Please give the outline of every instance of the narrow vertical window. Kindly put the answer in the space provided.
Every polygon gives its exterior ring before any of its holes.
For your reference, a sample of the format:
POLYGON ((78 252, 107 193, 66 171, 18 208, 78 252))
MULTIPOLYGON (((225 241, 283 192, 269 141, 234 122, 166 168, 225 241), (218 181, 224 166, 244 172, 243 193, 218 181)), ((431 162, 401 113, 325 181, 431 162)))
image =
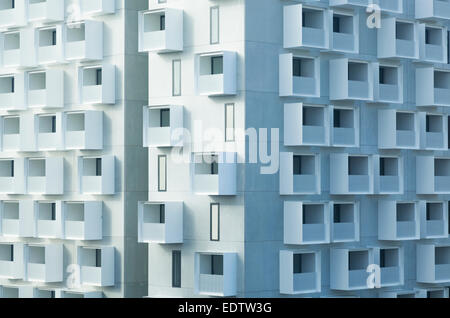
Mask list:
POLYGON ((233 104, 226 104, 225 107, 225 140, 226 142, 230 142, 235 141, 235 105, 233 104))
POLYGON ((163 155, 159 155, 158 158, 158 191, 162 192, 167 191, 167 156, 163 155))
POLYGON ((53 30, 52 33, 52 46, 55 46, 57 43, 57 38, 56 34, 57 36, 56 30, 53 30))
POLYGON ((51 203, 51 220, 55 221, 56 219, 56 203, 51 203))
POLYGON ((301 175, 302 173, 301 156, 295 155, 293 157, 293 174, 296 175, 301 175))
POLYGON ((96 85, 102 85, 102 69, 100 68, 98 69, 96 69, 96 85))
POLYGON ((172 287, 175 288, 181 288, 181 251, 177 250, 173 251, 172 252, 172 287))
POLYGON ((333 32, 336 33, 340 33, 340 18, 338 16, 334 16, 333 19, 333 32))
POLYGON ((301 59, 299 58, 294 58, 293 61, 293 76, 296 77, 301 77, 301 59))
POLYGON ((11 177, 14 177, 14 160, 11 160, 11 177))
POLYGON ((166 30, 165 29, 165 15, 161 15, 160 18, 160 31, 166 30))
POLYGON ((213 241, 219 241, 220 239, 220 206, 218 203, 214 203, 210 205, 210 240, 213 241))
POLYGON ((341 223, 341 206, 339 204, 335 204, 333 207, 333 213, 334 211, 333 218, 333 222, 337 224, 337 223, 341 223))
POLYGON ((211 57, 211 74, 214 75, 219 74, 223 74, 223 56, 213 56, 215 57, 211 57))
POLYGON ((219 7, 211 7, 210 10, 210 44, 218 44, 220 39, 219 38, 219 7))
POLYGON ((172 92, 173 96, 180 96, 181 94, 181 60, 174 60, 172 64, 172 92))
POLYGON ((102 174, 102 159, 100 158, 96 158, 96 176, 101 176, 102 174))
POLYGON ((51 131, 52 133, 56 133, 56 116, 52 116, 51 119, 51 131))
POLYGON ((211 274, 214 275, 223 275, 223 255, 211 255, 211 274))
POLYGON ((380 171, 379 175, 381 176, 385 176, 386 175, 385 172, 385 160, 386 162, 385 158, 380 158, 380 171))
POLYGON ((10 261, 13 262, 14 260, 14 245, 10 245, 10 261))
POLYGON ((160 206, 160 224, 164 224, 165 222, 165 206, 166 205, 162 204, 160 206))
POLYGON ((161 109, 160 112, 160 127, 170 127, 170 109, 161 109))
POLYGON ((11 93, 14 93, 15 91, 15 78, 13 77, 11 77, 11 93))
POLYGON ((101 249, 97 249, 95 250, 96 262, 96 267, 101 267, 102 265, 101 249))

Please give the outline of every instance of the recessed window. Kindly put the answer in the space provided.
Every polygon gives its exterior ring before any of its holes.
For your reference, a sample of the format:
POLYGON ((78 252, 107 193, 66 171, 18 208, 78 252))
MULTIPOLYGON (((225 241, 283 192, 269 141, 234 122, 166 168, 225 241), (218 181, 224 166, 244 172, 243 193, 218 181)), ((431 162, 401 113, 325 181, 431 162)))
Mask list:
POLYGON ((14 93, 15 91, 15 80, 14 76, 3 76, 5 77, 0 77, 0 94, 7 94, 14 93))
POLYGON ((380 158, 380 176, 398 176, 398 159, 396 158, 380 158))
POLYGON ((355 175, 353 176, 364 175, 368 175, 368 158, 366 157, 359 157, 349 156, 348 161, 348 169, 349 175, 355 175))
POLYGON ((442 29, 436 28, 426 27, 425 32, 425 43, 430 45, 434 45, 441 46, 442 44, 442 29))
POLYGON ((219 42, 219 7, 211 7, 210 10, 210 44, 218 44, 219 42))
POLYGON ((366 270, 369 264, 368 263, 368 251, 350 251, 348 257, 349 255, 349 270, 366 270))
POLYGON ((426 206, 426 220, 429 221, 437 221, 442 220, 443 217, 442 212, 443 214, 442 207, 442 203, 427 203, 426 206))
POLYGON ((167 191, 167 156, 165 155, 159 155, 158 158, 158 191, 162 192, 167 191))
POLYGON ((443 120, 442 116, 438 115, 431 115, 427 114, 426 117, 426 132, 437 133, 439 133, 443 131, 443 126, 442 122, 443 120))
POLYGON ((396 67, 380 66, 379 71, 379 82, 380 84, 391 85, 397 85, 398 80, 398 73, 397 75, 398 70, 396 67))
POLYGON ((338 14, 334 14, 333 17, 333 32, 336 33, 349 34, 353 34, 353 17, 351 16, 338 14))
POLYGON ((170 109, 161 109, 160 112, 160 127, 170 127, 170 109))
POLYGON ((180 96, 181 94, 181 60, 173 60, 172 65, 172 95, 175 96, 180 96))
POLYGON ((172 287, 175 288, 181 288, 181 251, 177 250, 173 250, 175 251, 172 251, 172 287))
POLYGON ((223 255, 211 255, 211 275, 218 275, 223 276, 223 255))
POLYGON ((233 104, 226 104, 225 107, 225 141, 227 142, 231 142, 235 140, 235 105, 233 104))
POLYGON ((294 254, 293 257, 293 273, 296 274, 312 273, 315 272, 315 254, 311 253, 306 253, 304 254, 294 254))
POLYGON ((160 31, 166 30, 165 29, 165 17, 166 19, 165 15, 161 15, 160 18, 160 31))
POLYGON ((342 223, 353 223, 354 221, 354 214, 353 210, 354 208, 352 204, 334 204, 333 209, 333 223, 337 224, 342 223))
POLYGON ((41 115, 43 116, 39 116, 39 133, 56 133, 56 116, 54 115, 41 115))
POLYGON ((210 205, 210 240, 213 241, 219 241, 220 239, 220 206, 218 203, 214 203, 210 205))
POLYGON ((0 177, 3 178, 7 178, 14 177, 14 160, 0 160, 0 177))
POLYGON ((314 76, 314 60, 312 59, 306 58, 294 57, 293 60, 293 76, 296 77, 304 77, 313 78, 314 76))
POLYGON ((219 74, 223 74, 223 56, 214 56, 212 57, 211 58, 211 74, 214 75, 219 74))
POLYGON ((396 25, 396 39, 399 40, 413 41, 414 37, 414 26, 412 23, 398 22, 397 20, 396 25))
POLYGON ((333 127, 336 128, 354 128, 354 119, 353 110, 343 109, 334 109, 333 114, 333 127))
POLYGON ((294 155, 293 158, 293 174, 296 175, 314 175, 315 173, 315 160, 314 156, 310 156, 294 155))

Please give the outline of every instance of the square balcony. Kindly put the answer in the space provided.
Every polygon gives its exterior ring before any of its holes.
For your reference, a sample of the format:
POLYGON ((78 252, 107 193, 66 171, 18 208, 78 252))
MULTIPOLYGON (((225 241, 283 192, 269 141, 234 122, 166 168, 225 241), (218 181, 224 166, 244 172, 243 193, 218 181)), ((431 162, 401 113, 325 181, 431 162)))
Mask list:
POLYGON ((382 292, 379 294, 379 298, 386 298, 384 299, 391 298, 399 298, 397 299, 406 298, 425 298, 421 296, 424 294, 417 290, 396 290, 394 291, 388 291, 382 292))
POLYGON ((183 243, 183 202, 164 202, 160 203, 154 202, 138 202, 138 242, 145 243, 172 244, 179 244, 183 243))
POLYGON ((226 51, 221 52, 200 54, 198 57, 197 84, 197 91, 199 95, 210 96, 222 96, 237 95, 237 56, 236 52, 226 51))
POLYGON ((421 223, 420 212, 420 207, 418 202, 407 202, 387 200, 378 200, 378 240, 393 241, 416 240, 420 239, 420 227, 421 223))
POLYGON ((97 240, 101 240, 103 236, 102 231, 103 220, 102 215, 103 205, 102 201, 67 202, 62 202, 62 206, 64 218, 64 238, 68 240, 78 240, 82 241, 97 240))
POLYGON ((237 268, 238 262, 237 253, 195 253, 194 278, 194 293, 198 295, 224 297, 237 296, 237 268))
POLYGON ((41 299, 45 299, 56 298, 56 295, 59 291, 51 288, 40 287, 36 287, 31 285, 21 285, 19 291, 19 298, 34 299, 34 298, 41 299))
POLYGON ((374 263, 374 254, 372 249, 359 249, 337 248, 332 248, 330 254, 330 289, 346 291, 368 289, 367 282, 368 274, 366 271, 369 265, 374 263))
POLYGON ((54 151, 63 149, 63 144, 62 113, 55 113, 51 114, 40 114, 36 115, 37 145, 37 149, 40 151, 54 151))
POLYGON ((416 272, 417 276, 416 278, 418 283, 428 283, 433 284, 450 282, 450 246, 446 245, 426 244, 417 244, 416 249, 416 260, 417 268, 416 272))
POLYGON ((437 21, 445 22, 450 19, 450 2, 446 0, 415 0, 415 18, 418 19, 437 21))
POLYGON ((183 51, 183 10, 172 8, 165 8, 161 9, 142 11, 139 12, 139 52, 152 52, 159 53, 178 52, 183 51))
POLYGON ((329 61, 329 72, 330 100, 359 100, 372 101, 374 98, 374 85, 373 66, 370 62, 351 60, 347 58, 336 58, 329 61))
POLYGON ((370 5, 370 0, 330 0, 329 2, 330 6, 337 7, 351 8, 368 7, 369 3, 370 5))
POLYGON ((330 216, 328 204, 322 203, 313 203, 289 201, 284 201, 284 244, 293 245, 324 244, 330 242, 330 216))
POLYGON ((78 157, 78 164, 79 192, 81 194, 104 195, 111 195, 115 194, 115 157, 112 155, 104 155, 106 156, 94 157, 78 157))
POLYGON ((290 295, 310 293, 317 293, 321 291, 321 252, 316 252, 296 251, 280 250, 280 293, 290 295))
POLYGON ((21 66, 22 62, 21 39, 21 31, 12 31, 10 32, 0 33, 0 66, 3 68, 16 68, 21 66))
POLYGON ((64 2, 59 0, 28 0, 28 22, 54 22, 63 21, 65 12, 64 2))
POLYGON ((280 194, 283 195, 308 194, 320 194, 321 192, 320 155, 316 154, 298 154, 283 152, 280 155, 280 194))
POLYGON ((426 289, 417 289, 418 294, 419 292, 420 297, 417 298, 444 298, 448 299, 449 297, 449 288, 428 288, 426 289))
POLYGON ((82 286, 83 285, 104 287, 109 286, 114 286, 115 278, 115 251, 114 247, 101 247, 97 248, 88 246, 79 246, 77 249, 77 260, 81 270, 80 277, 82 286))
POLYGON ((344 153, 336 153, 330 155, 330 193, 333 195, 367 194, 374 194, 374 186, 373 160, 372 156, 366 155, 351 155, 344 153))
POLYGON ((24 245, 21 243, 5 243, 1 242, 0 245, 0 278, 3 279, 15 280, 24 278, 24 245))
POLYGON ((318 57, 296 56, 291 53, 279 55, 279 93, 281 97, 320 97, 320 62, 318 57))
POLYGON ((65 48, 66 56, 65 56, 68 61, 94 61, 103 59, 103 22, 101 21, 86 20, 81 22, 68 23, 65 27, 66 33, 65 48))
POLYGON ((23 73, 15 73, 17 74, 0 75, 0 110, 12 111, 17 110, 23 110, 26 108, 25 93, 25 77, 23 73))
POLYGON ((420 125, 420 119, 418 113, 400 111, 393 109, 384 109, 378 111, 378 149, 418 149, 420 144, 420 135, 419 131, 420 125))
POLYGON ((398 286, 404 284, 404 251, 402 247, 394 247, 385 246, 381 247, 374 248, 374 257, 376 261, 376 264, 380 266, 380 279, 381 287, 398 286))
POLYGON ((39 28, 35 30, 35 35, 37 51, 37 61, 39 65, 55 64, 59 64, 64 63, 64 56, 63 33, 63 26, 58 24, 53 26, 39 28))
POLYGON ((398 65, 392 64, 385 64, 379 65, 378 63, 374 63, 375 73, 376 78, 375 81, 375 101, 382 103, 403 103, 403 67, 398 65))
POLYGON ((19 201, 0 201, 0 236, 7 237, 26 237, 24 238, 35 237, 35 227, 34 208, 32 200, 21 200, 19 201))
POLYGON ((114 14, 116 10, 115 4, 115 0, 81 0, 80 7, 81 14, 84 16, 97 16, 110 14, 114 14))
POLYGON ((20 116, 4 116, 0 118, 0 130, 1 134, 0 145, 0 150, 3 152, 9 152, 13 151, 14 152, 19 151, 20 147, 20 116))
POLYGON ((448 31, 447 27, 443 27, 425 24, 422 24, 419 26, 420 30, 420 59, 427 62, 436 63, 442 63, 447 64, 448 55, 447 51, 448 43, 447 35, 448 31))
POLYGON ((430 156, 416 156, 416 190, 417 194, 450 194, 450 158, 442 158, 430 156))
POLYGON ((360 139, 359 135, 360 133, 360 119, 359 108, 343 107, 339 106, 330 106, 330 114, 331 132, 330 136, 331 141, 331 145, 335 147, 359 147, 360 139))
POLYGON ((192 184, 194 193, 198 195, 230 195, 228 196, 236 195, 236 185, 237 181, 236 166, 236 153, 228 153, 223 152, 219 153, 193 153, 193 165, 192 169, 193 173, 192 178, 192 184))
POLYGON ((386 12, 400 14, 404 13, 403 12, 403 0, 374 0, 373 3, 378 5, 380 7, 381 11, 386 12))
POLYGON ((317 105, 308 105, 301 103, 290 103, 284 105, 284 146, 328 146, 330 142, 329 129, 329 112, 325 106, 317 105))
POLYGON ((448 238, 449 234, 448 213, 448 202, 420 201, 420 219, 421 239, 431 239, 448 238))
POLYGON ((390 194, 404 194, 404 185, 403 158, 399 157, 387 156, 375 156, 375 172, 376 170, 375 179, 375 193, 385 195, 390 194))
POLYGON ((103 149, 103 111, 87 110, 85 111, 68 112, 63 115, 63 127, 65 127, 64 142, 65 149, 70 150, 99 150, 103 149))
POLYGON ((383 17, 381 20, 381 28, 377 29, 378 47, 378 58, 391 58, 414 59, 419 59, 419 24, 412 21, 400 20, 395 17, 383 17))
POLYGON ((447 150, 448 141, 448 137, 447 133, 448 129, 448 122, 447 117, 441 114, 420 112, 419 114, 420 122, 421 144, 421 148, 427 150, 447 150))
POLYGON ((25 194, 25 160, 22 158, 16 158, 14 159, 0 159, 0 194, 8 194, 12 195, 17 194, 25 194))
POLYGON ((115 104, 116 95, 115 94, 116 87, 115 80, 116 75, 115 66, 107 63, 96 66, 80 66, 78 75, 79 95, 81 104, 115 104))
MULTIPOLYGON (((180 140, 177 140, 184 127, 183 120, 183 106, 166 105, 168 106, 145 106, 143 109, 143 121, 144 133, 143 135, 144 147, 169 147, 180 146, 180 140)), ((182 140, 181 145, 182 147, 182 140)))
POLYGON ((61 203, 60 201, 56 202, 52 201, 35 201, 36 233, 38 238, 59 239, 63 239, 63 217, 61 203))
POLYGON ((33 282, 50 283, 63 282, 63 244, 33 245, 31 244, 26 246, 26 280, 33 282))
POLYGON ((28 175, 27 184, 28 194, 55 195, 62 195, 64 192, 64 157, 48 157, 46 158, 31 158, 27 159, 28 175))
POLYGON ((416 67, 416 106, 450 106, 450 71, 436 69, 430 65, 425 67, 416 67))
POLYGON ((334 10, 332 14, 332 19, 333 23, 332 27, 330 48, 332 51, 336 51, 359 54, 359 13, 352 11, 338 10, 334 10))
POLYGON ((335 243, 350 242, 356 242, 360 240, 360 214, 359 203, 355 202, 330 202, 331 216, 331 242, 335 243))
POLYGON ((64 71, 57 69, 49 69, 44 71, 28 72, 28 107, 53 108, 64 108, 64 71))
POLYGON ((6 299, 11 298, 9 299, 19 298, 19 294, 20 288, 21 287, 13 286, 0 285, 0 298, 4 298, 6 299))
POLYGON ((27 21, 26 16, 26 8, 25 1, 4 0, 0 0, 0 29, 21 27, 26 25, 27 21))

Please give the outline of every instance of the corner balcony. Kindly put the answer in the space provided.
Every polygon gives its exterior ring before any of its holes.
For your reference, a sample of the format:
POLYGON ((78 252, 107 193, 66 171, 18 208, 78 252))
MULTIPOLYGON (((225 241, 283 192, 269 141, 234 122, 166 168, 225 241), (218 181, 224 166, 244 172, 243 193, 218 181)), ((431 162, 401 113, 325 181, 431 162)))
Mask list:
POLYGON ((61 205, 60 201, 56 202, 44 201, 35 201, 36 225, 37 238, 59 239, 63 239, 63 217, 61 205))
POLYGON ((103 21, 84 20, 86 21, 70 23, 65 26, 66 34, 65 46, 66 58, 69 61, 94 61, 103 59, 103 21))
POLYGON ((398 111, 393 109, 378 110, 378 149, 418 149, 420 144, 420 135, 419 131, 420 123, 418 114, 413 112, 408 112, 398 111))
POLYGON ((10 280, 23 279, 24 277, 24 245, 21 243, 5 243, 1 242, 0 245, 0 279, 6 279, 10 280))
POLYGON ((351 202, 330 202, 331 214, 331 242, 335 243, 348 242, 355 242, 359 241, 360 237, 360 218, 359 203, 351 202))
POLYGON ((198 57, 197 84, 197 91, 199 95, 210 96, 222 96, 237 95, 237 64, 236 66, 237 56, 236 52, 226 51, 201 54, 198 57))
POLYGON ((335 7, 341 7, 355 9, 353 8, 364 7, 368 7, 369 3, 370 5, 370 0, 330 0, 330 6, 335 7))
POLYGON ((87 201, 83 202, 62 202, 62 208, 64 212, 64 238, 68 240, 78 240, 82 241, 97 240, 101 240, 103 236, 102 231, 102 227, 103 221, 102 217, 103 203, 100 201, 87 201))
POLYGON ((447 124, 447 117, 441 114, 427 113, 424 112, 419 114, 421 125, 420 131, 421 133, 421 148, 427 150, 447 150, 447 146, 448 142, 447 133, 448 129, 447 124))
POLYGON ((138 23, 139 25, 139 52, 150 52, 161 53, 178 52, 183 51, 183 10, 171 8, 163 8, 163 9, 140 11, 138 23))
POLYGON ((0 118, 0 133, 1 131, 0 140, 0 151, 5 152, 15 151, 19 151, 20 147, 20 116, 4 116, 0 118))
POLYGON ((23 73, 15 73, 17 74, 1 75, 0 78, 0 110, 12 111, 17 110, 23 110, 26 108, 25 95, 25 77, 23 73))
POLYGON ((36 39, 37 55, 37 61, 39 65, 58 64, 64 63, 64 56, 63 33, 63 29, 62 25, 58 25, 36 29, 35 34, 36 39))
POLYGON ((281 152, 280 157, 280 194, 283 195, 306 194, 321 194, 320 173, 320 156, 316 154, 298 154, 281 152))
POLYGON ((394 64, 390 65, 386 64, 381 65, 374 63, 375 72, 376 76, 375 85, 375 101, 382 103, 403 103, 403 67, 394 64))
POLYGON ((28 107, 53 108, 64 108, 64 71, 56 69, 47 69, 49 70, 32 72, 28 73, 28 107))
POLYGON ((419 204, 416 202, 406 202, 386 200, 378 200, 378 239, 387 241, 420 240, 420 213, 419 204))
POLYGON ((0 29, 14 28, 19 27, 25 26, 27 22, 26 19, 26 10, 25 1, 0 0, 0 29))
POLYGON ((331 128, 331 145, 335 147, 359 147, 360 119, 359 108, 340 107, 332 106, 330 108, 330 123, 332 123, 331 128))
POLYGON ((81 104, 115 104, 115 88, 116 90, 115 79, 116 75, 115 66, 110 64, 103 64, 98 66, 81 66, 79 69, 78 74, 79 96, 81 104))
POLYGON ((194 292, 198 295, 224 297, 237 296, 237 266, 238 264, 237 253, 195 253, 194 278, 194 292))
POLYGON ((284 244, 298 245, 319 244, 330 243, 330 216, 328 204, 322 203, 312 203, 287 201, 284 204, 284 244))
POLYGON ((84 246, 79 246, 77 249, 77 261, 81 270, 80 277, 82 286, 83 285, 104 287, 109 286, 114 286, 115 270, 115 252, 114 247, 99 247, 99 248, 84 246))
POLYGON ((0 194, 7 194, 11 195, 18 194, 25 194, 25 160, 22 158, 17 158, 15 159, 0 159, 0 194))
POLYGON ((416 106, 450 106, 450 71, 436 69, 431 66, 427 67, 416 67, 416 106))
POLYGON ((172 244, 179 244, 183 243, 183 202, 165 202, 161 203, 151 202, 138 202, 138 242, 145 243, 172 244))
POLYGON ((330 100, 358 100, 371 101, 374 99, 373 92, 374 92, 373 85, 373 66, 371 63, 363 61, 354 61, 347 58, 339 58, 329 60, 329 72, 330 100))
POLYGON ((110 14, 114 14, 115 12, 115 0, 81 0, 80 6, 81 6, 80 10, 82 15, 85 16, 97 16, 110 14))
POLYGON ((450 18, 450 2, 446 0, 415 0, 415 18, 417 19, 437 21, 444 22, 448 21, 450 18))
POLYGON ((182 141, 176 140, 184 127, 183 120, 183 106, 166 105, 168 106, 144 106, 143 111, 143 124, 144 130, 143 139, 144 147, 167 147, 182 146, 182 141))
POLYGON ((450 158, 440 158, 432 156, 416 156, 416 190, 417 194, 450 194, 450 158))
POLYGON ((115 158, 112 154, 99 157, 78 157, 78 167, 79 189, 80 194, 103 195, 111 195, 115 194, 115 158))
POLYGON ((448 238, 449 233, 448 228, 449 228, 448 221, 448 203, 444 202, 420 201, 420 214, 421 212, 420 220, 421 238, 426 239, 431 239, 448 238))
POLYGON ((193 153, 193 174, 192 179, 193 192, 198 195, 230 195, 228 196, 236 195, 236 185, 237 181, 236 168, 236 153, 230 153, 193 153))
POLYGON ((290 295, 312 293, 317 293, 321 291, 321 252, 310 252, 302 251, 296 252, 294 251, 280 250, 280 293, 290 295))
POLYGON ((63 21, 65 12, 64 2, 59 0, 28 0, 28 22, 52 22, 63 21))
POLYGON ((343 52, 354 53, 359 54, 359 15, 357 12, 345 11, 334 11, 332 16, 333 24, 331 34, 332 37, 331 42, 331 46, 330 50, 343 52))
POLYGON ((375 182, 375 193, 385 195, 388 194, 403 194, 404 190, 404 182, 403 163, 403 159, 400 157, 374 156, 376 167, 378 171, 376 175, 375 182))
POLYGON ((331 194, 336 195, 365 194, 374 194, 373 179, 373 157, 366 155, 351 155, 344 153, 330 154, 330 190, 331 194))
POLYGON ((421 24, 420 27, 421 34, 420 41, 420 46, 421 54, 420 59, 427 62, 436 63, 442 63, 447 64, 447 54, 448 41, 447 37, 448 29, 445 27, 441 27, 424 24, 421 24))
POLYGON ((63 244, 33 245, 26 245, 26 268, 27 276, 26 280, 33 282, 50 283, 63 282, 63 244))
POLYGON ((27 159, 28 169, 28 175, 27 188, 29 194, 54 195, 62 195, 64 192, 64 159, 61 157, 49 157, 45 158, 31 158, 27 159))
POLYGON ((291 53, 280 54, 279 59, 279 95, 282 97, 320 97, 320 62, 318 57, 295 56, 291 53))
POLYGON ((63 148, 62 115, 61 113, 56 113, 54 114, 48 114, 36 115, 37 133, 37 149, 40 151, 51 151, 62 150, 63 148))
POLYGON ((450 246, 431 244, 417 244, 416 250, 417 256, 416 260, 417 268, 416 272, 417 276, 416 278, 418 283, 428 283, 433 284, 450 282, 450 246))
POLYGON ((378 58, 382 59, 387 58, 418 59, 419 57, 419 24, 412 21, 400 20, 395 17, 385 17, 381 19, 381 28, 377 29, 378 37, 377 35, 378 43, 378 58))
POLYGON ((103 111, 85 110, 87 111, 68 112, 63 114, 63 118, 65 130, 64 139, 64 145, 66 150, 99 150, 103 149, 103 111))
POLYGON ((404 251, 402 247, 387 247, 378 247, 374 249, 375 258, 377 261, 377 263, 380 267, 380 279, 381 287, 395 286, 404 285, 404 251))

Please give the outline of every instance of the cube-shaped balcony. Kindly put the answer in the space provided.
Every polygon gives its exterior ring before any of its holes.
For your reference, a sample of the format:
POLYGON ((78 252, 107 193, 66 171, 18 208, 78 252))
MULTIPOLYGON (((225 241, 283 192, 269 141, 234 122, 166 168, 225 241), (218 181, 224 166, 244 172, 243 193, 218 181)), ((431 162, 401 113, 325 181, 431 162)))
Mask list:
POLYGON ((329 72, 330 100, 360 100, 371 101, 374 99, 373 92, 374 92, 373 85, 374 81, 373 70, 373 66, 370 62, 351 60, 347 58, 336 58, 329 61, 329 72))
POLYGON ((418 149, 420 144, 420 135, 419 131, 420 123, 418 113, 400 111, 393 109, 384 109, 378 111, 378 149, 418 149))
POLYGON ((63 157, 49 157, 45 158, 28 158, 27 161, 28 172, 27 181, 28 194, 55 195, 62 195, 64 192, 64 161, 63 157))
POLYGON ((66 40, 65 45, 66 59, 70 61, 86 61, 103 60, 103 22, 101 21, 86 20, 80 22, 68 23, 65 28, 66 32, 66 40))
POLYGON ((381 11, 386 12, 401 14, 403 13, 403 0, 373 0, 373 3, 378 5, 381 10, 381 11))
POLYGON ((359 203, 355 202, 330 202, 331 218, 331 242, 335 243, 344 242, 354 242, 359 241, 360 237, 360 218, 359 203))
POLYGON ((0 75, 0 110, 4 110, 8 111, 15 110, 23 110, 26 108, 25 93, 25 77, 23 73, 15 73, 17 74, 0 75))
POLYGON ((101 247, 79 246, 77 249, 77 260, 81 270, 80 277, 80 281, 82 285, 105 287, 106 286, 114 286, 115 278, 115 251, 114 247, 101 247))
POLYGON ((281 97, 320 97, 320 62, 318 57, 296 56, 290 52, 279 56, 279 93, 281 97))
POLYGON ((19 291, 19 298, 33 299, 35 298, 40 299, 44 299, 57 298, 56 296, 58 293, 60 291, 55 289, 42 287, 37 287, 30 285, 21 285, 19 291))
POLYGON ((194 294, 210 296, 229 297, 237 295, 237 266, 238 264, 237 253, 195 253, 194 275, 194 294))
POLYGON ((420 291, 416 290, 396 290, 394 291, 388 291, 382 292, 379 294, 379 298, 424 298, 422 293, 420 291))
POLYGON ((359 249, 337 248, 332 248, 330 254, 330 288, 334 290, 341 290, 346 291, 368 289, 367 282, 368 275, 367 269, 370 264, 374 264, 374 254, 372 249, 359 249))
POLYGON ((293 245, 323 244, 330 242, 330 216, 328 203, 313 203, 290 201, 284 201, 284 244, 293 245))
POLYGON ((2 152, 19 151, 20 147, 20 116, 4 116, 0 118, 0 131, 1 135, 0 144, 0 149, 2 152))
POLYGON ((138 202, 138 242, 145 243, 174 244, 178 244, 183 243, 183 202, 163 202, 159 203, 155 202, 138 202))
POLYGON ((416 156, 416 194, 450 194, 450 158, 442 158, 431 156, 416 156))
POLYGON ((49 70, 32 72, 28 73, 28 107, 54 108, 64 108, 64 71, 57 69, 47 69, 49 70))
POLYGON ((416 278, 418 283, 428 283, 433 284, 450 282, 450 246, 446 245, 426 244, 417 244, 416 251, 416 265, 417 263, 416 278))
POLYGON ((60 201, 36 201, 35 204, 36 231, 37 238, 62 239, 63 237, 63 217, 61 203, 60 201))
POLYGON ((115 104, 116 95, 115 94, 115 79, 116 73, 114 65, 104 63, 106 64, 95 66, 83 66, 79 68, 78 78, 79 92, 79 96, 81 104, 115 104))
POLYGON ((0 201, 0 235, 4 237, 35 237, 35 222, 33 201, 29 200, 21 200, 19 201, 0 201))
POLYGON ((375 192, 378 194, 404 194, 404 182, 403 161, 403 157, 385 156, 374 156, 375 168, 375 192))
POLYGON ((329 2, 330 6, 340 7, 349 8, 368 7, 369 3, 370 5, 370 0, 330 0, 329 2))
POLYGON ((63 116, 63 127, 65 127, 64 142, 65 149, 70 150, 74 149, 79 150, 99 150, 103 149, 103 111, 86 110, 86 111, 67 112, 63 116))
POLYGON ((102 226, 103 222, 102 215, 103 205, 102 201, 67 202, 62 202, 62 206, 64 218, 64 238, 68 240, 78 240, 82 241, 95 240, 101 240, 103 236, 102 231, 102 226))
POLYGON ((331 141, 331 145, 335 147, 358 147, 360 142, 360 136, 359 138, 360 128, 360 121, 359 108, 346 107, 342 107, 332 106, 330 109, 330 114, 331 132, 330 136, 331 141))
POLYGON ((329 113, 325 106, 317 105, 308 105, 301 103, 284 104, 284 146, 301 146, 305 145, 310 146, 326 146, 330 144, 329 129, 329 113))
POLYGON ((26 6, 25 1, 5 0, 0 0, 0 29, 20 27, 25 26, 27 22, 26 15, 26 6))
POLYGON ((448 32, 446 27, 437 26, 425 24, 421 24, 419 27, 420 29, 420 59, 427 62, 436 63, 442 63, 447 64, 448 54, 447 52, 448 42, 447 34, 448 32))
POLYGON ((5 243, 1 242, 0 245, 0 279, 24 279, 24 245, 21 243, 5 243))
POLYGON ((14 286, 12 286, 0 285, 0 298, 9 298, 13 299, 14 298, 19 298, 20 287, 14 286))
POLYGON ((27 112, 20 115, 19 130, 19 151, 24 152, 36 152, 37 150, 38 123, 39 125, 37 113, 33 112, 27 112))
POLYGON ((42 114, 36 115, 37 145, 37 149, 40 151, 54 151, 63 149, 63 142, 62 113, 55 113, 51 114, 42 114))
POLYGON ((111 14, 115 13, 115 0, 81 0, 80 7, 81 14, 84 16, 97 16, 102 15, 111 14))
POLYGON ((193 165, 192 169, 193 173, 192 178, 192 184, 194 193, 198 195, 236 195, 236 185, 237 181, 236 166, 236 153, 229 152, 229 153, 222 152, 218 153, 193 153, 193 165))
POLYGON ((420 212, 420 207, 418 202, 407 202, 388 200, 378 200, 378 240, 393 241, 416 240, 420 239, 420 227, 421 223, 420 212))
POLYGON ((21 66, 21 61, 21 31, 12 31, 10 32, 0 33, 0 66, 4 68, 8 68, 13 67, 15 68, 21 66))
POLYGON ((290 294, 288 295, 311 293, 317 293, 321 291, 321 252, 294 251, 282 250, 280 252, 280 294, 290 294))
POLYGON ((77 291, 70 289, 72 290, 61 290, 56 293, 56 298, 103 298, 103 293, 100 291, 77 291))
POLYGON ((26 245, 26 280, 33 282, 50 283, 63 282, 63 244, 33 245, 26 245))
POLYGON ((81 194, 104 195, 111 195, 115 194, 115 157, 112 155, 106 155, 98 157, 78 157, 78 164, 79 191, 81 194))
POLYGON ((448 137, 447 133, 448 129, 448 122, 447 117, 441 114, 420 112, 419 114, 420 122, 421 144, 421 148, 427 150, 447 150, 448 141, 448 137))
POLYGON ((367 194, 374 194, 374 186, 373 160, 372 156, 366 155, 351 155, 344 153, 330 154, 330 193, 333 195, 367 194))
POLYGON ((381 19, 381 28, 377 29, 378 46, 378 58, 394 58, 419 59, 419 24, 413 21, 401 20, 395 17, 386 16, 381 19))
POLYGON ((378 63, 374 63, 375 73, 376 78, 375 81, 375 101, 382 103, 403 103, 403 67, 398 65, 391 64, 391 65, 386 64, 380 65, 378 63))
POLYGON ((421 238, 426 239, 431 239, 448 238, 449 234, 449 226, 448 221, 449 217, 448 212, 448 202, 420 201, 420 220, 421 238))
POLYGON ((402 247, 398 247, 382 246, 374 249, 374 256, 376 264, 380 266, 380 283, 381 287, 395 286, 404 285, 404 251, 402 247))
POLYGON ((183 51, 183 10, 172 8, 165 8, 161 9, 143 11, 139 12, 139 52, 154 52, 158 53, 177 52, 183 51))
POLYGON ((316 154, 298 154, 283 152, 280 155, 280 194, 283 195, 308 194, 321 194, 321 180, 320 155, 316 154))
POLYGON ((59 64, 64 63, 64 55, 63 32, 63 26, 58 24, 53 26, 46 26, 35 30, 35 35, 37 51, 37 61, 39 65, 54 64, 59 64))
POLYGON ((236 52, 226 51, 202 54, 198 55, 197 90, 199 95, 212 96, 219 96, 236 95, 237 91, 237 56, 236 52))
POLYGON ((352 11, 347 11, 335 10, 332 14, 332 21, 333 21, 331 37, 332 35, 330 46, 332 51, 336 51, 352 53, 359 53, 359 13, 352 11))
POLYGON ((17 158, 13 159, 0 159, 0 194, 25 194, 25 160, 22 158, 17 158))
POLYGON ((28 0, 28 22, 52 22, 63 21, 65 12, 64 2, 59 0, 28 0))
POLYGON ((416 298, 444 298, 448 299, 449 297, 449 288, 429 288, 425 289, 417 289, 417 291, 420 296, 416 298))
POLYGON ((450 71, 436 69, 430 65, 426 67, 416 67, 416 106, 450 106, 450 71))
POLYGON ((427 20, 440 21, 444 20, 444 23, 450 19, 450 2, 447 0, 415 0, 415 19, 423 19, 427 20))
POLYGON ((177 140, 181 131, 184 127, 183 122, 183 106, 166 105, 168 106, 145 106, 143 109, 143 124, 144 130, 143 139, 144 147, 165 147, 182 146, 179 140, 177 140))

